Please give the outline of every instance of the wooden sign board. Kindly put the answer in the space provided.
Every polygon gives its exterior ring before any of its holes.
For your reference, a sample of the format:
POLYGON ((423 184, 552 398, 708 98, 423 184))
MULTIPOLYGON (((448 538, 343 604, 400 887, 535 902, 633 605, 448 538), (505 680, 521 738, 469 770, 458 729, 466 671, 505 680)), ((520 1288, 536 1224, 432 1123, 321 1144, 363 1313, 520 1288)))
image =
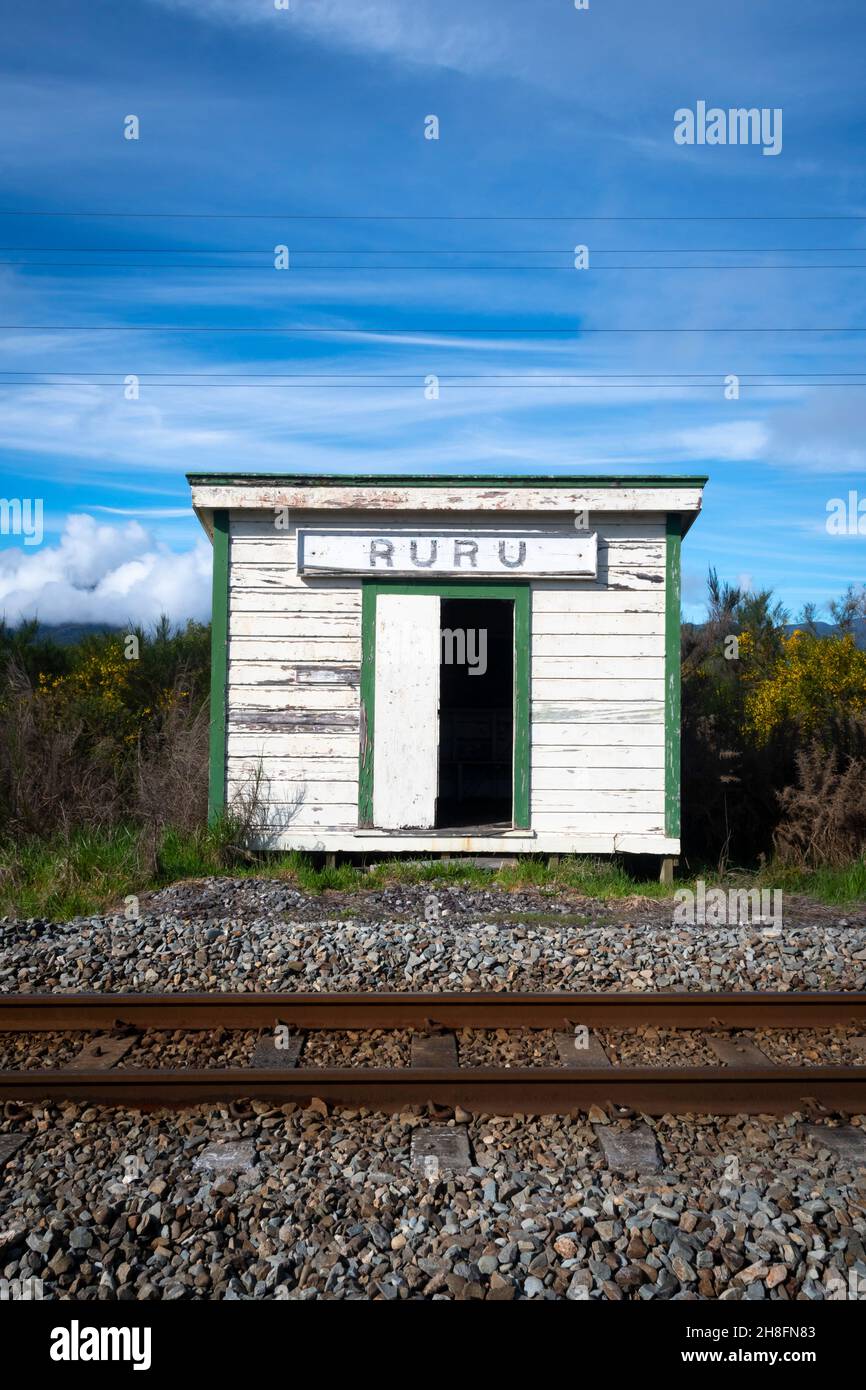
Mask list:
POLYGON ((512 531, 474 531, 470 528, 459 532, 435 531, 399 532, 360 530, 298 530, 298 573, 305 576, 345 574, 387 577, 419 577, 442 576, 471 578, 568 577, 595 578, 597 573, 597 534, 581 532, 554 535, 512 531))

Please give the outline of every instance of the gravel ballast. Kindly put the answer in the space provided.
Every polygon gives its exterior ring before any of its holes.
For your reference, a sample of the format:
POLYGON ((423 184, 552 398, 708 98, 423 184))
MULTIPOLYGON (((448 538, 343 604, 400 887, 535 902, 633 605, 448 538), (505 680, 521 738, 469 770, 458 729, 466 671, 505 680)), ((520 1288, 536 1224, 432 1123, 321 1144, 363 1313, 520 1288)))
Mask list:
POLYGON ((866 1296, 866 1172, 806 1135, 802 1117, 681 1117, 649 1122, 660 1153, 661 1171, 641 1177, 607 1168, 598 1135, 605 1117, 463 1117, 450 1123, 468 1134, 472 1166, 466 1173, 419 1173, 411 1167, 411 1133, 432 1120, 421 1112, 390 1116, 327 1108, 319 1101, 305 1109, 264 1104, 150 1113, 76 1105, 18 1107, 1 1125, 30 1139, 3 1168, 0 1225, 0 1272, 6 1279, 42 1278, 46 1297, 89 1299, 671 1299, 845 1299, 866 1296))
MULTIPOLYGON (((4 1106, 0 1134, 27 1139, 0 1168, 0 1278, 40 1278, 48 1298, 95 1300, 755 1300, 866 1299, 866 1121, 806 1116, 607 1116, 489 1116, 414 1108, 401 1114, 244 1102, 148 1112, 70 1103, 4 1106), (413 1163, 412 1136, 455 1135, 465 1170, 451 1172, 434 1157, 413 1163), (628 1155, 639 1152, 643 1171, 630 1171, 628 1155)), ((612 904, 531 893, 402 887, 355 895, 306 896, 280 881, 225 879, 176 886, 142 900, 140 917, 91 916, 69 923, 6 921, 0 924, 0 991, 13 992, 584 990, 866 990, 866 918, 801 903, 787 904, 785 925, 673 927, 671 903, 640 899, 612 904)), ((139 1038, 117 1065, 250 1065, 259 1032, 212 1030, 189 1034, 156 1031, 139 1038)), ((613 1065, 715 1065, 703 1035, 685 1030, 598 1030, 613 1065)), ((409 1065, 411 1034, 399 1031, 307 1034, 302 1065, 409 1065)), ((553 1033, 462 1029, 458 1036, 462 1065, 558 1065, 553 1033)), ((863 1063, 850 1030, 755 1030, 747 1035, 775 1061, 863 1063)), ((91 1035, 32 1034, 0 1039, 6 1066, 58 1066, 69 1062, 91 1035)))
POLYGON ((570 895, 566 901, 539 894, 413 886, 353 895, 308 896, 281 882, 251 879, 182 884, 150 896, 135 921, 118 916, 80 918, 71 923, 6 921, 0 925, 0 992, 320 991, 607 990, 863 990, 866 986, 866 918, 799 903, 787 904, 785 925, 672 926, 672 904, 643 898, 608 905, 570 895))

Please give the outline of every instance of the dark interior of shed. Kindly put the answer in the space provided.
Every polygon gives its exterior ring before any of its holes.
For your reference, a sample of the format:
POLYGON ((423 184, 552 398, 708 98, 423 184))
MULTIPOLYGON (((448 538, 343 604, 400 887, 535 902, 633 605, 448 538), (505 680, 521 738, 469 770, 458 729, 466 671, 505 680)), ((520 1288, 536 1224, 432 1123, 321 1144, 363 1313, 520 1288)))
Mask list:
POLYGON ((511 600, 447 598, 441 604, 441 647, 439 744, 439 786, 436 827, 458 830, 505 829, 512 826, 513 784, 514 608, 511 600))

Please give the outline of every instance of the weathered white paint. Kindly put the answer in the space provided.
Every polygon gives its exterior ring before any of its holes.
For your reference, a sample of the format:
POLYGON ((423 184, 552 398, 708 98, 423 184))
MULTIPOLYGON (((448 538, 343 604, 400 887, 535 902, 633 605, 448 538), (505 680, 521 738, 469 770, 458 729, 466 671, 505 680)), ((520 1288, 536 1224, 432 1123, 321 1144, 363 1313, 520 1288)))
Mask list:
MULTIPOLYGON (((350 781, 327 782, 317 777, 314 783, 307 779, 277 775, 272 766, 260 783, 260 799, 263 804, 276 806, 295 805, 301 806, 312 800, 318 805, 356 806, 358 790, 357 776, 354 782, 350 781)), ((249 786, 249 779, 239 773, 228 780, 229 790, 249 786)))
MULTIPOLYGON (((644 748, 664 745, 664 721, 657 718, 640 723, 632 716, 620 722, 613 719, 607 722, 592 717, 591 713, 581 711, 581 716, 566 720, 559 714, 557 718, 542 720, 533 710, 532 747, 560 748, 564 750, 600 747, 644 748)), ((563 766, 579 764, 579 758, 563 758, 563 766)))
POLYGON ((257 740, 257 746, 245 750, 240 744, 239 740, 252 736, 235 735, 235 742, 232 752, 232 777, 246 777, 261 767, 273 781, 286 781, 296 783, 319 783, 340 782, 358 784, 358 759, 350 755, 313 758, 274 754, 271 747, 273 740, 257 740))
POLYGON ((318 710, 322 711, 351 710, 358 711, 358 693, 346 687, 328 688, 307 688, 288 681, 283 685, 248 685, 231 679, 231 663, 229 665, 233 705, 238 710, 255 708, 278 711, 318 710))
MULTIPOLYGON (((285 758, 296 759, 313 768, 321 767, 321 776, 328 777, 327 762, 332 759, 349 760, 358 769, 358 734, 354 732, 319 732, 314 737, 308 732, 284 732, 276 728, 256 731, 242 726, 255 721, 232 717, 229 721, 227 748, 229 769, 248 759, 285 758)), ((311 772, 309 780, 314 780, 311 772)))
POLYGON ((533 647, 532 673, 534 680, 576 679, 585 682, 592 680, 611 680, 628 681, 631 687, 636 678, 647 680, 664 680, 664 658, 658 655, 627 655, 599 656, 549 655, 536 652, 533 647))
POLYGON ((600 636, 614 635, 628 640, 634 637, 649 636, 657 643, 664 638, 664 614, 655 612, 635 613, 555 613, 536 609, 538 593, 533 595, 533 641, 539 641, 546 636, 552 636, 558 641, 567 637, 576 644, 600 636))
POLYGON ((615 698, 611 700, 577 698, 570 701, 545 700, 538 696, 533 703, 533 727, 542 726, 547 723, 557 724, 580 723, 621 726, 648 724, 664 724, 664 703, 660 700, 643 702, 615 698))
MULTIPOLYGON (((283 832, 293 837, 314 831, 320 835, 323 830, 355 831, 357 827, 357 800, 347 799, 345 804, 313 802, 309 797, 297 805, 290 802, 273 802, 265 799, 260 805, 267 814, 268 822, 279 835, 283 832)), ((285 840, 277 839, 274 844, 286 844, 285 840)))
POLYGON ((538 488, 420 486, 416 487, 357 485, 319 487, 282 482, 250 483, 197 484, 193 491, 193 505, 200 514, 219 508, 268 511, 272 514, 278 510, 346 511, 467 512, 509 514, 523 512, 577 513, 582 511, 613 513, 698 513, 701 503, 701 488, 686 486, 647 487, 634 485, 611 488, 597 486, 538 488))
MULTIPOLYGON (((416 829, 371 833, 358 827, 358 761, 360 744, 361 582, 357 575, 300 575, 297 570, 297 530, 379 531, 400 538, 468 529, 472 536, 493 541, 502 529, 545 542, 577 537, 569 511, 577 502, 558 489, 481 489, 473 499, 464 489, 388 489, 387 498, 370 490, 315 489, 294 495, 287 528, 275 529, 272 498, 228 487, 231 498, 230 548, 228 788, 241 787, 258 764, 267 785, 274 847, 343 850, 378 848, 411 852, 678 852, 679 844, 664 835, 664 573, 666 509, 696 512, 700 490, 678 499, 659 489, 597 489, 595 498, 580 496, 598 540, 596 577, 531 579, 531 832, 463 837, 416 829)), ((386 729, 408 728, 404 714, 418 709, 418 699, 405 693, 383 728, 382 700, 377 683, 376 757, 386 729)), ((400 760, 403 780, 419 785, 418 730, 404 738, 400 760)), ((435 756, 422 747, 428 805, 435 793, 435 756)), ((196 504, 208 510, 196 488, 196 504)))
POLYGON ((591 815, 607 813, 627 815, 632 814, 653 819, 664 816, 664 788, 624 789, 616 786, 607 790, 587 789, 571 790, 555 789, 539 790, 543 810, 551 813, 560 812, 566 817, 568 825, 587 818, 591 815))
POLYGON ((410 854, 427 853, 508 854, 567 853, 591 855, 604 855, 616 853, 649 853, 672 856, 679 853, 680 840, 666 837, 660 827, 648 831, 633 829, 627 816, 606 831, 600 830, 594 816, 595 831, 551 828, 525 836, 512 831, 502 835, 458 835, 360 831, 350 824, 330 826, 327 831, 294 826, 284 832, 278 830, 266 837, 258 836, 253 843, 271 849, 294 849, 310 851, 367 852, 410 854))
POLYGON ((659 634, 626 635, 619 631, 615 634, 603 633, 587 633, 584 629, 579 633, 569 631, 556 633, 534 632, 531 639, 531 650, 534 662, 540 662, 544 659, 557 662, 623 658, 659 658, 659 634))
POLYGON ((597 534, 582 534, 549 535, 501 529, 495 532, 469 526, 461 531, 443 528, 434 531, 420 528, 406 534, 390 526, 380 531, 303 530, 298 533, 297 558, 298 572, 306 576, 341 573, 383 578, 407 576, 422 579, 434 576, 481 577, 516 579, 544 575, 595 577, 597 572, 597 534))
POLYGON ((306 652, 306 664, 301 664, 292 659, 287 662, 244 662, 233 658, 228 664, 229 679, 236 685, 356 685, 360 677, 360 667, 355 664, 334 662, 324 665, 324 652, 319 656, 312 652, 306 652))
POLYGON ((271 640, 278 638, 317 638, 321 640, 360 637, 360 615, 339 615, 329 620, 322 615, 314 615, 305 618, 290 614, 275 612, 239 612, 230 606, 230 618, 229 631, 230 637, 248 636, 271 640))
POLYGON ((564 739, 555 745, 534 742, 531 751, 531 763, 535 785, 540 788, 544 781, 535 779, 543 769, 543 777, 552 772, 565 778, 573 774, 583 776, 595 769, 593 786, 616 784, 606 776, 609 771, 631 768, 660 770, 664 764, 664 745, 636 744, 632 741, 617 745, 602 743, 600 737, 598 742, 587 744, 568 744, 564 739), (563 758, 563 747, 580 748, 579 760, 563 758))
POLYGON ((359 663, 361 654, 360 637, 357 630, 358 624, 354 622, 352 631, 343 636, 297 635, 293 633, 280 641, 279 646, 275 647, 273 637, 247 636, 235 633, 232 642, 232 658, 251 661, 279 659, 284 662, 308 661, 338 663, 359 663))
POLYGON ((384 828, 426 828, 434 825, 438 777, 438 732, 439 666, 435 656, 439 646, 440 602, 438 596, 380 594, 376 607, 375 722, 373 792, 375 825, 384 828))
POLYGON ((568 799, 564 804, 566 810, 571 804, 589 809, 584 793, 596 793, 600 782, 610 791, 619 790, 633 792, 659 792, 659 765, 655 763, 643 768, 632 763, 627 766, 612 767, 594 762, 586 765, 546 767, 533 763, 532 784, 539 794, 544 793, 544 805, 551 809, 560 802, 549 793, 564 794, 568 799))
POLYGON ((596 531, 602 546, 611 541, 631 547, 664 540, 665 520, 663 513, 640 517, 609 513, 593 513, 589 527, 578 527, 567 510, 551 516, 523 510, 505 517, 495 511, 477 511, 467 521, 453 522, 455 508, 442 505, 439 518, 409 510, 405 514, 398 510, 382 511, 379 516, 361 511, 325 516, 314 510, 292 512, 286 526, 275 526, 275 514, 267 509, 236 512, 233 533, 239 541, 250 539, 274 539, 293 544, 298 531, 306 529, 338 530, 351 533, 360 529, 371 531, 383 528, 409 537, 422 529, 430 531, 439 526, 457 532, 469 525, 473 531, 486 531, 492 535, 519 530, 530 535, 563 535, 596 531))

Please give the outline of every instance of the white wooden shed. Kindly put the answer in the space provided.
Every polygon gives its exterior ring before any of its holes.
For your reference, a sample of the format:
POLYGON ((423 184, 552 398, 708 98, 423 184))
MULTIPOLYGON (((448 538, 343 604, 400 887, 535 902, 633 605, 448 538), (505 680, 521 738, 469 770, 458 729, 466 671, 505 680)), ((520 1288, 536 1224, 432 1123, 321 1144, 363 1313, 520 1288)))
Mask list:
POLYGON ((680 849, 680 541, 700 510, 704 476, 318 476, 189 474, 193 505, 214 546, 210 810, 215 815, 259 773, 264 816, 260 845, 330 852, 651 853, 670 858, 680 849))

